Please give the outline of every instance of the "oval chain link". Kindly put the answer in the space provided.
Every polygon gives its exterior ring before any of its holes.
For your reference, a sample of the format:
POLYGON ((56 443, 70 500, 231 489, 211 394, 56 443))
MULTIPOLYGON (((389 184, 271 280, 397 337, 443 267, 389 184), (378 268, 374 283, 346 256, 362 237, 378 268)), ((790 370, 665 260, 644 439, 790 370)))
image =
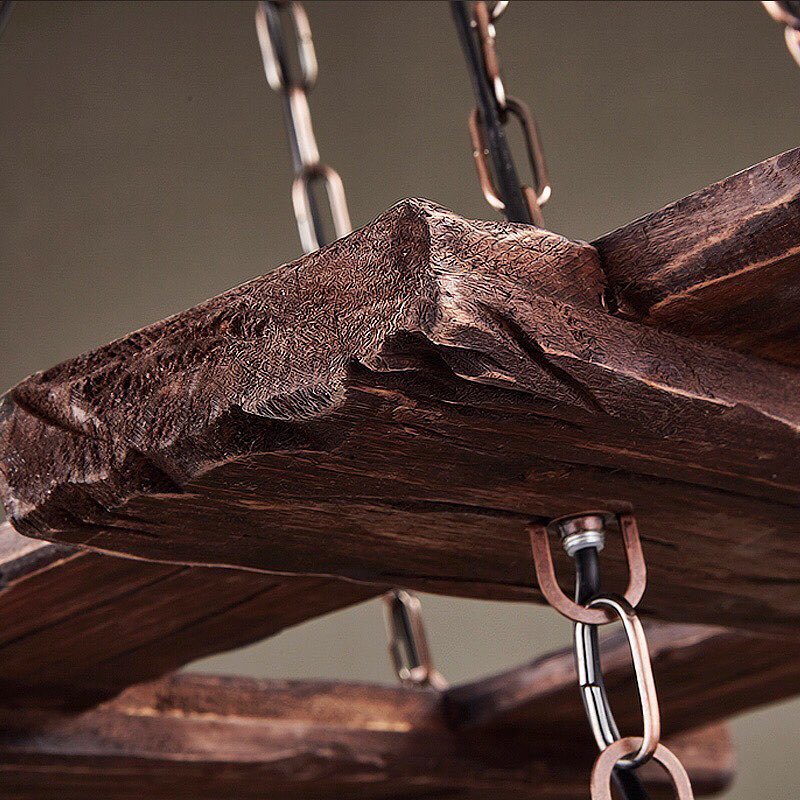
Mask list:
POLYGON ((307 254, 349 233, 352 229, 345 191, 339 174, 330 166, 321 162, 308 102, 308 94, 316 83, 318 67, 310 24, 302 4, 293 0, 263 0, 257 4, 255 21, 266 77, 271 88, 283 96, 286 122, 293 157, 295 176, 292 188, 292 200, 302 247, 307 254), (333 226, 333 235, 325 232, 315 187, 319 184, 324 186, 333 226), (288 56, 287 39, 288 27, 295 42, 299 72, 293 75, 288 56))
POLYGON ((762 0, 762 4, 771 17, 777 22, 785 26, 785 39, 788 50, 796 62, 800 67, 800 2, 788 0, 762 0))
MULTIPOLYGON (((543 224, 541 208, 549 199, 552 193, 548 172, 537 124, 529 107, 521 100, 508 95, 502 75, 496 44, 497 37, 495 23, 508 8, 509 3, 495 3, 491 8, 489 3, 480 0, 474 3, 473 14, 473 24, 477 31, 483 66, 502 123, 504 127, 512 117, 519 123, 523 135, 533 186, 520 184, 519 188, 528 207, 533 223, 539 226, 543 224)), ((506 212, 506 203, 494 182, 488 158, 489 152, 481 110, 476 107, 469 116, 469 130, 475 164, 482 192, 491 207, 501 212, 506 212)))
MULTIPOLYGON (((660 741, 660 714, 646 637, 641 623, 633 608, 624 598, 611 595, 603 595, 595 598, 587 604, 589 608, 601 607, 612 611, 622 623, 631 653, 643 721, 643 733, 639 747, 634 753, 628 753, 615 764, 623 769, 632 769, 640 766, 652 757, 660 741)), ((620 735, 610 709, 603 685, 595 671, 595 666, 598 662, 594 653, 595 639, 589 635, 591 626, 578 622, 574 628, 574 643, 579 683, 591 728, 598 746, 601 750, 620 739, 620 735)))
POLYGON ((540 588, 546 599, 554 608, 574 622, 574 648, 580 691, 593 734, 601 752, 596 762, 591 784, 593 800, 611 800, 610 783, 614 769, 633 770, 653 758, 661 763, 672 775, 680 800, 692 799, 691 787, 679 762, 660 742, 661 727, 659 705, 645 633, 634 607, 643 595, 646 583, 646 569, 635 517, 629 511, 616 515, 622 535, 629 568, 629 583, 625 598, 608 594, 597 594, 582 605, 567 598, 556 582, 548 540, 548 529, 559 531, 565 551, 574 559, 582 548, 591 548, 598 553, 603 549, 607 524, 615 515, 605 511, 588 511, 553 520, 548 527, 539 522, 529 525, 535 569, 540 588), (614 616, 622 623, 630 650, 643 720, 643 736, 621 738, 606 693, 599 657, 596 626, 609 622, 614 616))

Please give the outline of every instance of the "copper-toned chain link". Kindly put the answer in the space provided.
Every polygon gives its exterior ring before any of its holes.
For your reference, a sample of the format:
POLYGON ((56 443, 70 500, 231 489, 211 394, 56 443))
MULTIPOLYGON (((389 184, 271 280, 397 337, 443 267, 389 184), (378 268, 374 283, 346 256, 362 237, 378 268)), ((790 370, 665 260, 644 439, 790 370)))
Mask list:
MULTIPOLYGON (((519 99, 507 94, 502 74, 497 49, 496 20, 507 10, 509 2, 490 4, 481 0, 472 4, 471 27, 476 31, 480 55, 480 64, 501 124, 504 128, 513 118, 520 125, 533 182, 533 187, 519 182, 515 189, 520 192, 533 224, 542 226, 541 208, 551 196, 549 177, 536 122, 528 106, 519 99)), ((487 122, 480 106, 474 109, 469 118, 469 130, 474 158, 482 193, 490 205, 510 218, 508 199, 493 179, 491 161, 498 155, 492 152, 492 148, 497 146, 496 138, 493 145, 487 133, 487 122)))
POLYGON ((308 94, 316 82, 318 68, 313 40, 308 18, 301 3, 290 0, 262 0, 256 8, 256 27, 265 71, 270 87, 282 96, 295 173, 291 196, 301 241, 305 252, 311 252, 352 231, 345 191, 340 176, 333 168, 321 162, 308 103, 308 94), (317 185, 324 187, 333 225, 333 235, 325 232, 318 198, 314 190, 317 185), (294 39, 299 67, 298 74, 293 74, 288 57, 290 38, 294 39), (291 28, 291 36, 287 35, 287 20, 291 28))
POLYGON ((785 39, 787 47, 795 62, 800 66, 800 2, 788 0, 762 0, 762 5, 776 22, 785 26, 785 39))
POLYGON ((397 676, 401 683, 409 685, 426 686, 439 690, 447 689, 447 682, 434 667, 423 622, 420 601, 415 595, 405 590, 394 589, 383 595, 389 654, 397 676))
POLYGON ((672 774, 680 798, 691 798, 691 788, 677 759, 660 744, 661 723, 657 695, 645 633, 635 609, 645 590, 646 570, 635 516, 629 513, 615 515, 604 511, 591 511, 554 520, 548 527, 536 522, 529 526, 536 574, 542 593, 551 605, 574 622, 574 645, 579 684, 584 705, 591 728, 601 753, 596 762, 591 785, 593 800, 611 798, 610 782, 613 769, 629 770, 637 768, 654 757, 672 774), (549 544, 549 531, 560 535, 563 547, 568 555, 576 559, 587 548, 598 553, 604 548, 607 525, 616 517, 622 536, 629 569, 629 579, 625 597, 608 594, 597 594, 582 605, 567 598, 556 581, 549 544), (643 720, 642 737, 621 737, 612 713, 604 685, 597 646, 596 626, 610 622, 615 617, 622 623, 630 648, 643 720))

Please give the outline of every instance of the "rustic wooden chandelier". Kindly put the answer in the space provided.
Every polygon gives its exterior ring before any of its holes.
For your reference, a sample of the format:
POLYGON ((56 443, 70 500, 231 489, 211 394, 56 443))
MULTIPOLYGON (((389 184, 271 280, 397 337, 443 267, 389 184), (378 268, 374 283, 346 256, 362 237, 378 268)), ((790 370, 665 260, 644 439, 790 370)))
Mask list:
MULTIPOLYGON (((506 94, 497 58, 495 25, 508 3, 451 3, 478 102, 469 127, 482 190, 509 222, 470 221, 425 200, 405 200, 352 234, 341 178, 319 158, 306 97, 317 72, 310 27, 299 3, 260 2, 255 20, 269 81, 283 99, 296 175, 292 194, 306 256, 191 309, 25 380, 5 395, 0 406, 0 489, 10 523, 2 525, 0 791, 11 797, 318 798, 587 798, 621 798, 693 797, 721 790, 733 777, 733 755, 725 720, 743 711, 796 694, 800 685, 800 402, 796 388, 800 358, 800 148, 780 154, 589 243, 570 241, 541 227, 550 185, 535 122, 524 103, 506 94), (398 687, 200 676, 173 672, 192 660, 259 640, 305 620, 384 594, 398 687), (489 599, 549 603, 575 623, 575 648, 467 685, 449 687, 432 665, 413 590, 489 599), (533 185, 521 183, 503 128, 513 119, 523 126, 533 185), (601 668, 596 628, 619 617, 624 630, 606 640, 601 668), (574 601, 555 576, 576 574, 574 601), (605 689, 619 691, 612 715, 605 689), (628 584, 624 598, 604 592, 628 584)), ((800 34, 800 2, 764 3, 784 26, 795 58, 800 34)))

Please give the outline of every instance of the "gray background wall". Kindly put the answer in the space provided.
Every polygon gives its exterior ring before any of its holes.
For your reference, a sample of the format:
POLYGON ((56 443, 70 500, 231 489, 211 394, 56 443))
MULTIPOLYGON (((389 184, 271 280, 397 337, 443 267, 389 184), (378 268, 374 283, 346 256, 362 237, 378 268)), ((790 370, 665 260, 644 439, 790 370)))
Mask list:
MULTIPOLYGON (((278 100, 266 87, 253 32, 253 3, 42 3, 18 2, 0 46, 0 385, 7 387, 30 373, 192 304, 297 256, 299 250, 288 195, 290 176, 278 100)), ((783 47, 781 31, 754 2, 517 2, 498 25, 500 53, 509 90, 530 102, 539 118, 555 189, 545 218, 552 229, 585 240, 797 143, 800 74, 783 47)), ((477 191, 465 126, 470 90, 444 2, 308 2, 322 72, 311 103, 323 157, 340 170, 348 189, 354 223, 361 225, 401 197, 422 194, 470 217, 492 215, 477 191)), ((427 618, 439 664, 453 681, 519 663, 567 641, 568 626, 546 609, 425 597, 427 618)), ((198 668, 270 676, 314 676, 390 680, 379 607, 370 604, 304 625, 266 643, 208 660, 198 668)), ((735 723, 742 775, 728 797, 794 800, 800 795, 800 703, 794 701, 747 716, 735 723)))

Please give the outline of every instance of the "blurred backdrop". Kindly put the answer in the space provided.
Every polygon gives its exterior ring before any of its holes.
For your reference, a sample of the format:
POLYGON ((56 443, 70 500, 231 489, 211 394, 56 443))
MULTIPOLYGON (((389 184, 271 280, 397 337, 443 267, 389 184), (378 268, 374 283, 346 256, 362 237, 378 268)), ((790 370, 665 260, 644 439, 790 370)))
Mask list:
MULTIPOLYGON (((186 307, 296 257, 300 251, 289 196, 291 176, 278 98, 266 86, 255 36, 252 2, 18 2, 0 45, 0 269, 3 312, 0 321, 0 384, 5 388, 38 370, 186 307)), ((530 103, 539 120, 555 191, 545 216, 548 227, 572 237, 588 239, 798 143, 800 72, 787 54, 780 29, 755 2, 515 2, 498 25, 499 50, 509 91, 530 103)), ((471 93, 446 2, 307 2, 321 73, 311 101, 322 158, 339 170, 347 188, 354 224, 361 225, 403 196, 425 196, 467 216, 494 216, 479 194, 465 128, 471 93)), ((423 597, 436 661, 452 682, 513 665, 568 642, 569 625, 545 608, 423 597)), ((315 676, 391 681, 379 605, 371 603, 299 627, 262 644, 204 661, 191 667, 261 676, 315 676)), ((800 794, 800 702, 791 702, 746 716, 735 723, 741 777, 727 797, 795 800, 800 794)))

